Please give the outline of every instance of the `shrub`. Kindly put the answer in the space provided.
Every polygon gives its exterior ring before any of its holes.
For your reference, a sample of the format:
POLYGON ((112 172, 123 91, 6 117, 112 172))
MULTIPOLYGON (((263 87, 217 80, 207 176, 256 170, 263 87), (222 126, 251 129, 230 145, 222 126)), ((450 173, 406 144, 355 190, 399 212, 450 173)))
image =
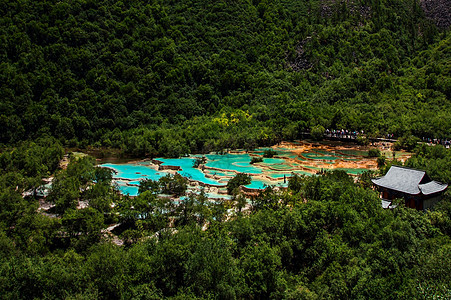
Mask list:
POLYGON ((242 185, 247 185, 251 183, 251 179, 250 175, 243 173, 238 173, 234 178, 230 179, 228 183, 227 184, 227 191, 229 195, 233 194, 234 190, 238 188, 242 185))
POLYGON ((325 132, 325 128, 319 124, 311 129, 311 135, 313 139, 317 141, 322 140, 323 137, 325 132))
POLYGON ((384 156, 380 156, 377 158, 377 162, 378 168, 382 168, 384 165, 385 167, 386 157, 384 156))
POLYGON ((277 155, 277 152, 271 149, 268 149, 264 151, 264 155, 262 155, 266 158, 271 158, 276 155, 277 155))
POLYGON ((206 161, 206 157, 198 157, 194 160, 193 164, 193 168, 198 168, 201 164, 205 164, 207 160, 206 161))
POLYGON ((263 162, 263 158, 261 157, 252 157, 250 163, 251 164, 262 162, 263 162))
POLYGON ((380 150, 376 148, 371 148, 373 149, 370 149, 368 153, 368 157, 380 157, 381 155, 381 154, 380 150))

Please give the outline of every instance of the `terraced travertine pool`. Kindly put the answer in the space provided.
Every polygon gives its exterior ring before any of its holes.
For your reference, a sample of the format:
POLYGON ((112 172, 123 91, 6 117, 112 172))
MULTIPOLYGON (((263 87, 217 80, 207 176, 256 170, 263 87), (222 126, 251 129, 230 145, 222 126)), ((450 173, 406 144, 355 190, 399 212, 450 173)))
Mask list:
POLYGON ((221 155, 213 154, 208 154, 204 156, 207 158, 207 162, 204 167, 217 169, 227 171, 233 171, 239 173, 257 174, 261 174, 262 170, 254 165, 250 164, 251 159, 250 155, 246 153, 244 154, 232 154, 228 153, 228 154, 221 155))
POLYGON ((343 170, 352 175, 356 175, 376 167, 376 161, 365 156, 368 153, 366 149, 338 147, 323 145, 317 145, 301 142, 294 143, 284 143, 280 146, 276 146, 269 148, 260 148, 250 152, 227 153, 223 155, 217 154, 205 154, 206 162, 201 168, 194 168, 193 163, 198 155, 174 159, 156 158, 164 166, 170 166, 181 167, 179 171, 165 170, 160 170, 160 166, 149 161, 144 161, 124 163, 104 163, 99 165, 115 170, 114 180, 122 193, 132 196, 138 195, 138 188, 140 180, 149 179, 156 180, 168 174, 177 172, 190 180, 190 190, 197 191, 203 186, 208 197, 214 199, 230 199, 225 194, 225 188, 228 181, 238 173, 246 173, 251 175, 252 181, 246 188, 258 191, 269 185, 273 186, 286 187, 289 178, 292 174, 307 175, 313 175, 320 171, 337 169, 343 170), (271 158, 263 158, 263 162, 250 164, 252 157, 263 157, 264 151, 269 149, 276 151, 277 155, 271 158))

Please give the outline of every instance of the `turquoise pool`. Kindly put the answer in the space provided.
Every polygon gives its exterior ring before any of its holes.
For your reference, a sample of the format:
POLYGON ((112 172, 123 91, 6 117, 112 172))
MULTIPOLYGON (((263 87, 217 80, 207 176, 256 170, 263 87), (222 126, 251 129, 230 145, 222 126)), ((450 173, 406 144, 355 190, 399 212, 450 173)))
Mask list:
POLYGON ((136 186, 130 186, 124 185, 126 186, 120 185, 119 186, 120 192, 125 195, 133 196, 137 196, 138 194, 138 187, 136 186))
POLYGON ((266 175, 270 177, 270 178, 277 179, 283 179, 285 177, 287 180, 291 175, 291 173, 270 173, 266 175))
POLYGON ((294 174, 301 175, 305 175, 310 176, 314 174, 305 171, 299 170, 293 171, 294 174))
POLYGON ((341 159, 340 157, 336 157, 336 156, 322 154, 314 152, 307 152, 309 153, 304 153, 302 154, 305 158, 319 160, 334 160, 341 159))
POLYGON ((203 172, 205 172, 211 175, 215 175, 223 177, 232 177, 236 175, 236 173, 232 172, 222 172, 214 170, 206 170, 203 172))
POLYGON ((251 184, 245 186, 246 188, 257 189, 264 189, 267 185, 268 187, 269 183, 265 181, 257 180, 252 179, 252 180, 251 184))
POLYGON ((107 167, 112 169, 116 171, 117 173, 113 175, 113 178, 125 178, 131 180, 138 180, 148 178, 153 180, 157 180, 162 177, 166 175, 166 173, 154 169, 147 165, 139 164, 135 163, 131 164, 117 164, 107 163, 99 166, 103 167, 107 167))
POLYGON ((263 163, 268 164, 281 164, 285 163, 285 159, 277 158, 263 158, 263 163))
POLYGON ((338 150, 339 153, 342 153, 346 155, 357 156, 366 156, 368 155, 368 151, 358 150, 349 150, 345 149, 343 150, 338 150))
POLYGON ((251 159, 249 154, 225 154, 223 155, 211 154, 206 155, 208 161, 206 164, 207 167, 215 168, 223 170, 236 171, 242 173, 257 174, 261 174, 262 170, 255 166, 250 164, 251 159))
MULTIPOLYGON (((319 170, 333 170, 337 160, 358 160, 363 158, 365 151, 349 150, 331 151, 315 149, 302 153, 307 158, 315 161, 312 167, 312 161, 306 164, 305 159, 297 156, 292 149, 284 148, 271 148, 279 153, 280 157, 264 158, 262 163, 251 165, 250 162, 252 157, 247 153, 209 154, 201 155, 207 157, 206 167, 210 167, 218 170, 207 169, 203 170, 192 167, 195 160, 199 155, 174 159, 157 158, 165 166, 179 166, 181 169, 178 173, 187 178, 223 189, 229 180, 237 173, 247 173, 251 175, 264 175, 274 180, 252 178, 252 182, 245 187, 256 189, 262 189, 268 185, 286 186, 289 178, 292 174, 307 175, 311 176, 319 170), (216 180, 205 176, 206 174, 211 175, 218 175, 222 179, 216 180), (318 167, 316 161, 328 164, 327 168, 318 167), (296 158, 297 163, 288 163, 287 158, 296 158), (284 177, 287 179, 285 184, 282 182, 284 177)), ((117 173, 113 176, 121 192, 133 196, 138 195, 138 186, 129 186, 132 185, 139 185, 139 181, 145 179, 157 180, 166 175, 174 172, 156 170, 156 165, 152 167, 150 163, 142 160, 141 162, 125 163, 116 164, 112 163, 107 163, 100 165, 114 169, 117 173), (119 180, 122 178, 126 180, 119 180)), ((355 175, 366 171, 366 169, 349 169, 339 168, 350 174, 355 175)), ((220 194, 208 194, 208 198, 216 198, 227 199, 228 197, 220 194)), ((251 153, 262 154, 265 150, 270 148, 259 148, 251 153)), ((189 189, 194 190, 198 189, 194 183, 189 189)))
POLYGON ((271 182, 258 179, 253 179, 251 183, 251 184, 245 186, 246 188, 257 189, 264 189, 268 186, 274 186, 287 187, 288 185, 288 179, 286 183, 280 182, 271 182))

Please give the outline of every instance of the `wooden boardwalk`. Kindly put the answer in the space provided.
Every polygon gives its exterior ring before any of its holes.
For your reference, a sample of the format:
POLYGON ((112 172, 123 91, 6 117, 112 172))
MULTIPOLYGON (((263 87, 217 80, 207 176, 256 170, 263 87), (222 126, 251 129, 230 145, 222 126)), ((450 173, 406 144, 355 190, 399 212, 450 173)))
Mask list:
MULTIPOLYGON (((324 139, 331 140, 350 142, 354 141, 355 142, 359 136, 367 137, 366 135, 349 133, 345 134, 337 133, 325 133, 324 135, 324 139)), ((377 137, 379 138, 368 138, 370 142, 391 142, 393 143, 399 140, 396 139, 388 138, 377 137)), ((311 133, 309 132, 301 132, 302 138, 308 137, 311 137, 311 133)))

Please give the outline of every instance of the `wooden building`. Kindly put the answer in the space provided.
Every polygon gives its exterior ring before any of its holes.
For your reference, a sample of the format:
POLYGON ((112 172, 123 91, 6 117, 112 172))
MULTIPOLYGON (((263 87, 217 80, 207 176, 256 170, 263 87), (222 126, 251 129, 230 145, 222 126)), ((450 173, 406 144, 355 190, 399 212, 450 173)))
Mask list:
POLYGON ((447 189, 448 185, 435 181, 431 180, 425 171, 418 170, 400 166, 392 166, 385 176, 371 180, 375 187, 381 194, 382 204, 383 208, 389 208, 392 204, 392 200, 399 198, 404 198, 406 207, 415 208, 422 211, 432 207, 435 203, 439 201, 443 193, 447 189))

